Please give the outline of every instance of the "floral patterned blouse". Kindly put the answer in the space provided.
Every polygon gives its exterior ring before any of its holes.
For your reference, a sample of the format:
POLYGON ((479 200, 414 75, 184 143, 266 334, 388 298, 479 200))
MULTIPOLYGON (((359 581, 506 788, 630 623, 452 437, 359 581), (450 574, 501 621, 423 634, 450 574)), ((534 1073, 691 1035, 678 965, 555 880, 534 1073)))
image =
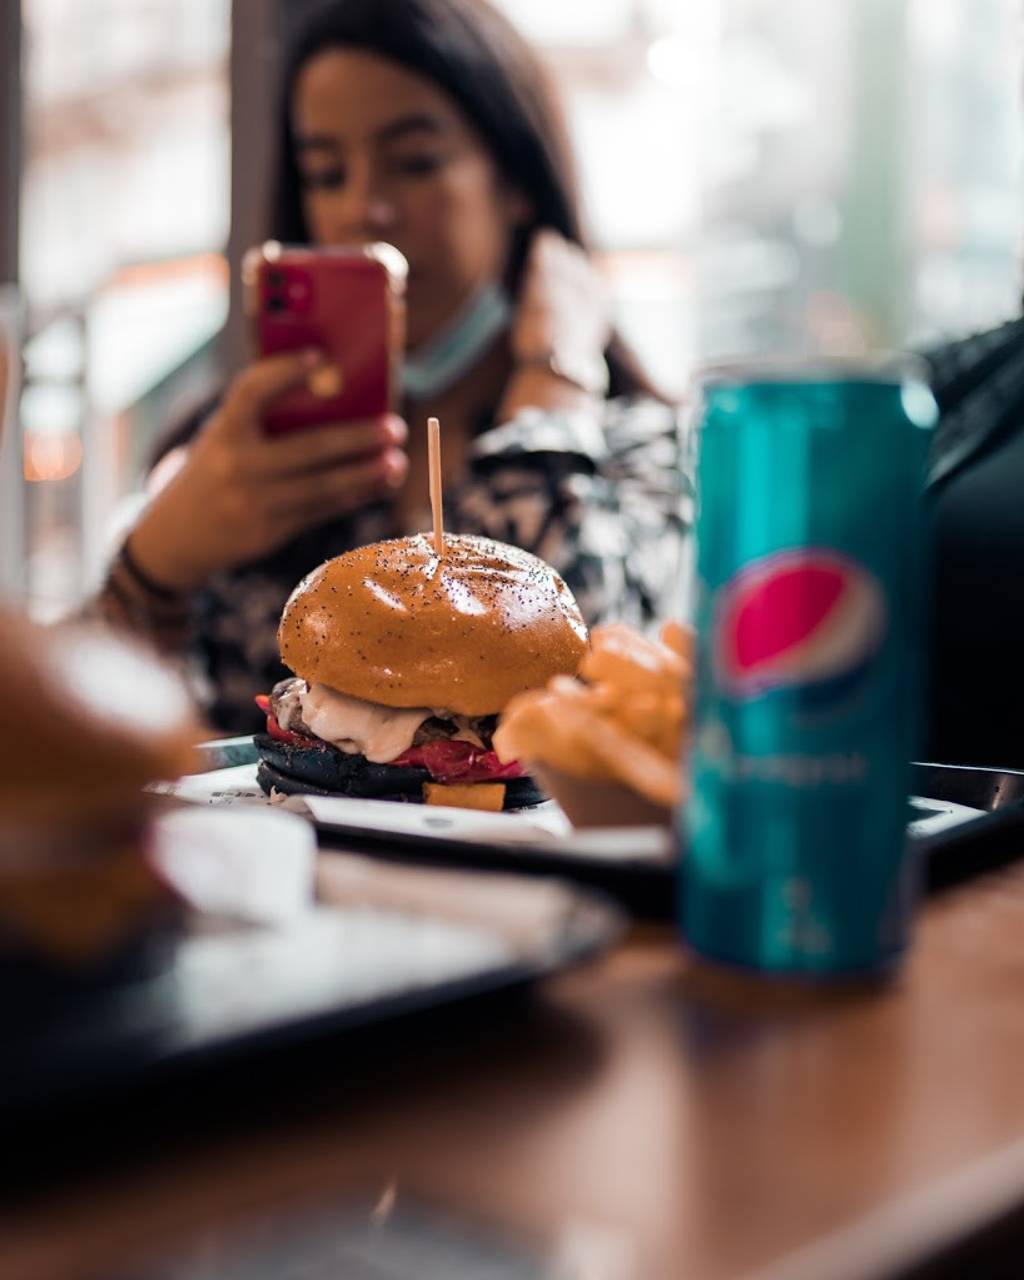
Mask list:
MULTIPOLYGON (((445 491, 445 525, 454 532, 478 533, 523 547, 550 562, 568 582, 589 625, 612 618, 642 627, 683 611, 686 535, 691 523, 691 489, 681 464, 676 411, 652 399, 618 399, 606 403, 603 419, 527 408, 508 422, 478 434, 471 445, 467 479, 445 491)), ((301 578, 324 560, 359 545, 409 532, 396 527, 392 508, 382 503, 305 534, 264 559, 217 574, 195 597, 177 597, 148 581, 122 546, 94 607, 110 621, 145 632, 165 651, 183 653, 200 705, 211 727, 229 733, 259 730, 263 720, 252 699, 288 674, 278 658, 276 628, 286 599, 301 578)))

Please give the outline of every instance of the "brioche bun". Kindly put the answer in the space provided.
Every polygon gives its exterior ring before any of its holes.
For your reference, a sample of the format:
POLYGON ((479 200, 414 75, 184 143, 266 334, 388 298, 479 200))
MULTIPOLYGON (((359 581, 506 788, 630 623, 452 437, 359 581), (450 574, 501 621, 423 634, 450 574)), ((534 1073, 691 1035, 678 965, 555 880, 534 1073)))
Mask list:
POLYGON ((285 606, 278 634, 282 662, 308 683, 321 683, 349 696, 394 707, 430 707, 472 717, 499 713, 514 694, 542 685, 558 673, 575 674, 587 645, 587 630, 574 598, 561 577, 542 560, 517 548, 479 536, 445 535, 445 555, 438 559, 430 537, 420 534, 361 547, 324 563, 300 582, 285 606))

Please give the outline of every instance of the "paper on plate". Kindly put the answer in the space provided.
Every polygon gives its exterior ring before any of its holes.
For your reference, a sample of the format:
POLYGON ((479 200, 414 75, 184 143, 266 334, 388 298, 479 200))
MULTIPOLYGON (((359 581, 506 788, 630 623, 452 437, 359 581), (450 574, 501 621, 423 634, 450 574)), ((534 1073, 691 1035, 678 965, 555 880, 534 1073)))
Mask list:
POLYGON ((529 810, 506 813, 489 813, 438 806, 421 806, 397 802, 336 797, 291 797, 276 803, 265 796, 256 782, 256 765, 250 764, 189 776, 150 788, 185 802, 207 806, 250 806, 290 808, 336 830, 370 831, 429 838, 537 848, 611 861, 667 862, 673 859, 671 834, 659 827, 597 828, 575 832, 560 808, 553 800, 529 810))
POLYGON ((271 804, 256 782, 257 766, 252 763, 185 776, 178 779, 151 784, 147 789, 155 793, 169 796, 195 803, 219 805, 227 805, 243 802, 254 802, 264 805, 271 804))
POLYGON ((416 806, 391 802, 308 796, 305 804, 316 822, 325 826, 367 830, 448 840, 527 847, 614 861, 668 862, 674 857, 671 832, 657 826, 602 828, 575 831, 559 806, 553 800, 529 810, 505 813, 485 813, 440 806, 416 806))
POLYGON ((493 813, 442 806, 412 805, 401 802, 334 797, 306 796, 305 802, 315 821, 325 825, 452 839, 518 843, 563 836, 572 830, 562 810, 553 801, 523 812, 493 813))
POLYGON ((194 803, 221 806, 250 803, 276 807, 294 807, 296 812, 311 814, 320 823, 371 830, 466 839, 529 841, 567 834, 572 828, 558 805, 553 800, 528 811, 495 814, 440 806, 423 806, 400 802, 339 797, 298 796, 267 798, 256 781, 256 764, 247 764, 188 776, 152 785, 151 791, 194 803))

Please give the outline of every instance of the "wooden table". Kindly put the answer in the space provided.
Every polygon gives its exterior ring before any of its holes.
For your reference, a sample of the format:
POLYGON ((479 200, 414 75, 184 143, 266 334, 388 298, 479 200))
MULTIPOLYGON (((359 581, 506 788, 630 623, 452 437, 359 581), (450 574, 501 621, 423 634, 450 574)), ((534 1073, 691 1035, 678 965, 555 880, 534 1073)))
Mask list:
POLYGON ((240 1132, 197 1135, 160 1159, 136 1161, 36 1194, 0 1218, 0 1274, 22 1280, 108 1272, 115 1260, 200 1232, 215 1234, 249 1216, 391 1187, 507 1229, 519 1237, 590 1259, 593 1280, 752 1276, 780 1280, 889 1274, 898 1260, 1024 1200, 1024 869, 1015 868, 935 898, 924 913, 915 948, 899 980, 877 990, 807 995, 722 978, 696 966, 667 931, 638 931, 613 955, 549 983, 538 999, 477 1018, 450 1042, 435 1044, 422 1031, 386 1064, 342 1077, 306 1105, 280 1112, 275 1099, 240 1132))

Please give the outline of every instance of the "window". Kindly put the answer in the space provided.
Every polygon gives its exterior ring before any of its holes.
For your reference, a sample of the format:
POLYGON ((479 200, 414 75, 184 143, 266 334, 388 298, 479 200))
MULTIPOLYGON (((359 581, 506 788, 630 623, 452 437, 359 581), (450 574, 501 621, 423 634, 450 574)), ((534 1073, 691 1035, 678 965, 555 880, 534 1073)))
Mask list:
POLYGON ((79 596, 83 581, 97 571, 114 502, 135 477, 163 411, 183 382, 198 375, 194 358, 220 329, 227 311, 227 270, 222 254, 228 233, 230 176, 227 60, 230 25, 229 0, 24 0, 24 98, 26 150, 21 199, 20 277, 28 338, 25 351, 26 383, 22 398, 31 606, 46 617, 79 596))
MULTIPOLYGON (((495 0, 547 58, 565 100, 594 240, 611 287, 617 321, 661 387, 682 395, 699 360, 785 351, 845 351, 910 345, 982 327, 1019 311, 1022 123, 1018 0, 495 0)), ((228 62, 232 7, 229 0, 23 0, 25 163, 22 176, 20 270, 27 344, 22 411, 30 605, 48 617, 79 598, 100 568, 116 502, 136 482, 158 431, 213 378, 212 342, 227 315, 231 153, 228 62)), ((263 111, 267 39, 285 9, 246 0, 246 33, 256 29, 246 90, 263 111)), ((237 143, 248 157, 242 169, 258 186, 266 170, 267 130, 257 121, 237 143)), ((233 234, 253 238, 256 198, 240 200, 233 234)), ((279 0, 293 16, 301 0, 279 0)))

